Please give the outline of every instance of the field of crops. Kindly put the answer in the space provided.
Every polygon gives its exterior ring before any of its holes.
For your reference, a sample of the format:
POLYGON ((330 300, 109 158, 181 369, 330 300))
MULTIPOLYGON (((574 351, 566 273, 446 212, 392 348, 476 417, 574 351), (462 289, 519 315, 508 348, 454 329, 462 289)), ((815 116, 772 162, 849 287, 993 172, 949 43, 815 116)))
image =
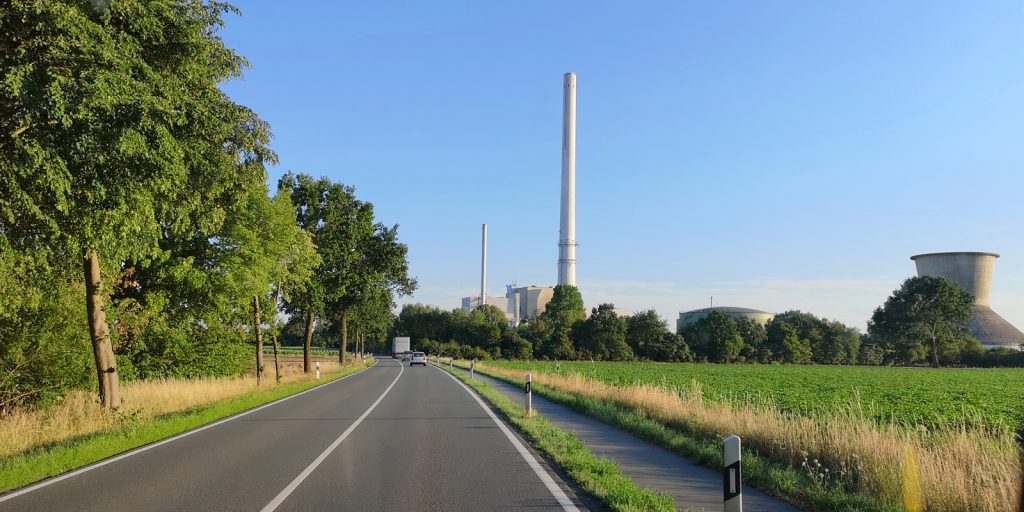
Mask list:
POLYGON ((1017 428, 1024 420, 1024 369, 949 369, 834 366, 688 364, 592 362, 516 362, 500 361, 487 364, 552 373, 576 372, 608 383, 621 384, 645 383, 691 391, 696 383, 706 399, 717 401, 740 400, 746 402, 768 402, 778 409, 800 413, 849 411, 852 403, 858 402, 867 416, 883 422, 915 423, 935 427, 959 424, 1017 428))

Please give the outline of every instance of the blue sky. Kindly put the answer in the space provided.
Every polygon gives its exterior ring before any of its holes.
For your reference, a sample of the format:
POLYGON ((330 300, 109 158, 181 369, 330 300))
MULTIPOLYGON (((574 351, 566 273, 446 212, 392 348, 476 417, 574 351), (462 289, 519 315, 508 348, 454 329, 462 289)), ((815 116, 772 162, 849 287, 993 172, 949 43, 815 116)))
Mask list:
POLYGON ((769 310, 801 309, 862 328, 873 310, 915 269, 908 256, 923 252, 965 250, 998 252, 992 308, 1024 329, 1024 29, 1023 2, 447 2, 238 2, 242 16, 230 16, 222 38, 252 62, 252 70, 223 89, 271 123, 280 164, 272 170, 271 182, 288 170, 326 176, 356 187, 358 196, 375 204, 379 219, 399 226, 421 288, 409 301, 456 307, 460 298, 478 291, 480 223, 489 224, 489 293, 501 296, 505 283, 549 285, 556 279, 560 169, 562 73, 578 73, 577 222, 579 286, 588 307, 605 301, 632 310, 655 308, 671 323, 680 312, 714 303, 769 310))

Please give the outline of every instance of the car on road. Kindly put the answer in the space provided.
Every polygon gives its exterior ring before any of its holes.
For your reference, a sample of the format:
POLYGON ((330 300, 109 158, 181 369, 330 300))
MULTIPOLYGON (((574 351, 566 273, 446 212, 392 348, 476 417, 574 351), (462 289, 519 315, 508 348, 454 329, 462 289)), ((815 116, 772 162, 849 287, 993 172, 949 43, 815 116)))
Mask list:
POLYGON ((418 364, 422 364, 423 366, 427 366, 427 358, 424 352, 412 352, 410 359, 410 366, 418 364))
POLYGON ((400 358, 403 362, 412 360, 411 359, 412 353, 411 351, 407 351, 400 354, 400 358))

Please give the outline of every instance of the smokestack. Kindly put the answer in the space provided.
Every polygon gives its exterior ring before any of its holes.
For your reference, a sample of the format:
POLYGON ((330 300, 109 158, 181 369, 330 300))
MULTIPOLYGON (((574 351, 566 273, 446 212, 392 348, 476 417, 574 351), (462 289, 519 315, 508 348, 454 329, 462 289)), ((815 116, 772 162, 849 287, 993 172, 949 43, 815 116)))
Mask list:
POLYGON ((920 254, 910 257, 915 263, 919 276, 932 276, 945 277, 975 296, 973 315, 968 324, 971 334, 987 347, 1003 346, 1016 349, 1024 340, 1024 334, 1019 330, 992 310, 990 306, 990 297, 995 261, 1000 256, 994 253, 980 252, 945 252, 939 253, 920 254))
POLYGON ((558 265, 559 269, 558 284, 576 285, 576 262, 575 253, 576 249, 575 230, 575 164, 576 142, 576 74, 567 72, 564 76, 563 91, 563 125, 561 203, 560 219, 559 256, 558 265))
POLYGON ((487 224, 482 224, 482 244, 481 267, 481 292, 479 305, 482 307, 486 305, 486 270, 487 248, 487 224))

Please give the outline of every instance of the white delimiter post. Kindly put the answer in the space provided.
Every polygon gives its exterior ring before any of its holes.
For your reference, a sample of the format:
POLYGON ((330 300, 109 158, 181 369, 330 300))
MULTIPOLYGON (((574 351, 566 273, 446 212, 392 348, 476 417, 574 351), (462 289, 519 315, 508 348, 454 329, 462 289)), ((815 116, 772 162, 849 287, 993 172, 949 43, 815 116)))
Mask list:
POLYGON ((481 265, 481 291, 479 304, 481 308, 486 305, 486 270, 487 248, 487 224, 482 224, 482 242, 481 265))
POLYGON ((567 72, 564 76, 562 161, 561 205, 560 218, 559 258, 559 269, 558 284, 576 285, 576 261, 575 254, 576 250, 575 229, 575 171, 576 149, 576 74, 567 72))
POLYGON ((742 486, 741 463, 741 438, 735 435, 731 435, 724 440, 723 445, 724 467, 723 466, 724 488, 724 508, 725 512, 742 512, 742 486))
POLYGON ((316 379, 320 379, 320 363, 318 362, 316 362, 316 379))
POLYGON ((526 415, 528 416, 532 414, 532 374, 528 373, 526 377, 525 386, 525 407, 526 415))

